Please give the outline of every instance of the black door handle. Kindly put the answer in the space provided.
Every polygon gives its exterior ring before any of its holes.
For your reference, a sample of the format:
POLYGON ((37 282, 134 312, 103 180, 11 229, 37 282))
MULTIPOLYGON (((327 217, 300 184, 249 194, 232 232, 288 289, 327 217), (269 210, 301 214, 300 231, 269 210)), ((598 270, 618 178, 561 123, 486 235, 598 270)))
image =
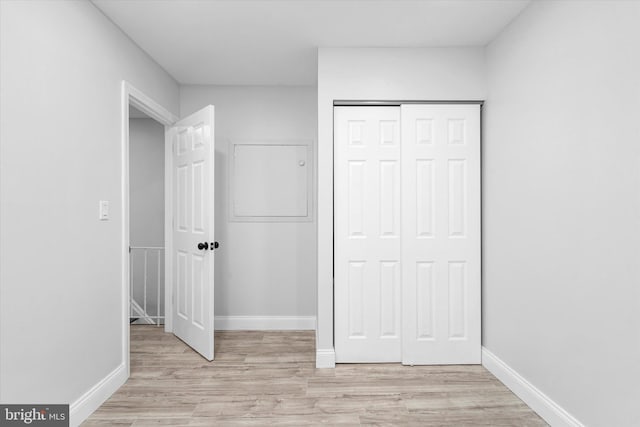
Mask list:
POLYGON ((199 250, 207 250, 209 248, 209 244, 206 242, 202 243, 198 243, 197 247, 198 247, 199 250))
POLYGON ((219 248, 219 244, 216 240, 215 242, 211 242, 211 248, 212 250, 215 249, 219 248))

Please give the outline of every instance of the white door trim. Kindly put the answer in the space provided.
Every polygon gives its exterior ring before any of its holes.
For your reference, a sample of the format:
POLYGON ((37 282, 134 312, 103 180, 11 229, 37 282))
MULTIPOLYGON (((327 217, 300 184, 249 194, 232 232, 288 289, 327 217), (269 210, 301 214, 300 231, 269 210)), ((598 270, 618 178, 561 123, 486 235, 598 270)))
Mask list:
MULTIPOLYGON (((129 105, 133 106, 165 126, 169 126, 178 120, 178 117, 128 82, 123 79, 121 87, 122 96, 121 101, 121 209, 122 223, 121 227, 122 247, 121 259, 122 271, 121 281, 122 297, 122 329, 121 333, 122 339, 122 361, 126 368, 126 378, 130 376, 129 331, 129 306, 130 284, 129 247, 130 238, 129 175, 129 105)), ((165 212, 167 204, 171 207, 171 173, 166 172, 171 170, 170 141, 165 140, 165 212)), ((171 230, 170 215, 165 215, 165 255, 170 254, 171 236, 166 230, 171 230)), ((165 307, 170 307, 171 287, 165 285, 165 307)), ((165 313, 165 331, 171 331, 171 320, 170 313, 165 313)), ((171 277, 171 265, 165 258, 165 277, 171 277)))

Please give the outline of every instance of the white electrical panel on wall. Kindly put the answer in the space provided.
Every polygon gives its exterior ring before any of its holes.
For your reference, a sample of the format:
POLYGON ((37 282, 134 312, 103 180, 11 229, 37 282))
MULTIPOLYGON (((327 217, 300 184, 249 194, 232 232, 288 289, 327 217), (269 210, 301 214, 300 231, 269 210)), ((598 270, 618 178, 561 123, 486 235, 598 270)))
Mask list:
POLYGON ((231 141, 230 148, 230 216, 231 221, 260 222, 266 221, 283 222, 309 221, 312 217, 311 195, 312 191, 312 166, 311 141, 294 141, 290 142, 272 141, 263 142, 247 141, 231 141))

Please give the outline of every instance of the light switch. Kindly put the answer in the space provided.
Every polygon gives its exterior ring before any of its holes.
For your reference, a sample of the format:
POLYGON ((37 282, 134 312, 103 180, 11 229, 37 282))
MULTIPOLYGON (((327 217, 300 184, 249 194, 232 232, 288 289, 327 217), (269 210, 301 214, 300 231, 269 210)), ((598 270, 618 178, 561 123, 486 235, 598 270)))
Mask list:
POLYGON ((100 202, 99 200, 99 219, 103 221, 108 220, 109 218, 109 201, 105 201, 101 200, 100 202))

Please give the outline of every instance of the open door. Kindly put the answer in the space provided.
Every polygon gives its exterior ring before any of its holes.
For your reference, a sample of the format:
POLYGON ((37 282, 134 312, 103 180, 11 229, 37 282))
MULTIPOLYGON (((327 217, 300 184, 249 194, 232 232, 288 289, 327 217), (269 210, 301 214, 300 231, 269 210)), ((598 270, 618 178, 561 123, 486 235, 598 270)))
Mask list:
POLYGON ((214 250, 217 245, 214 240, 214 107, 210 105, 203 109, 177 122, 168 131, 172 146, 172 235, 171 262, 173 266, 171 279, 173 331, 175 335, 211 362, 214 357, 214 250))

